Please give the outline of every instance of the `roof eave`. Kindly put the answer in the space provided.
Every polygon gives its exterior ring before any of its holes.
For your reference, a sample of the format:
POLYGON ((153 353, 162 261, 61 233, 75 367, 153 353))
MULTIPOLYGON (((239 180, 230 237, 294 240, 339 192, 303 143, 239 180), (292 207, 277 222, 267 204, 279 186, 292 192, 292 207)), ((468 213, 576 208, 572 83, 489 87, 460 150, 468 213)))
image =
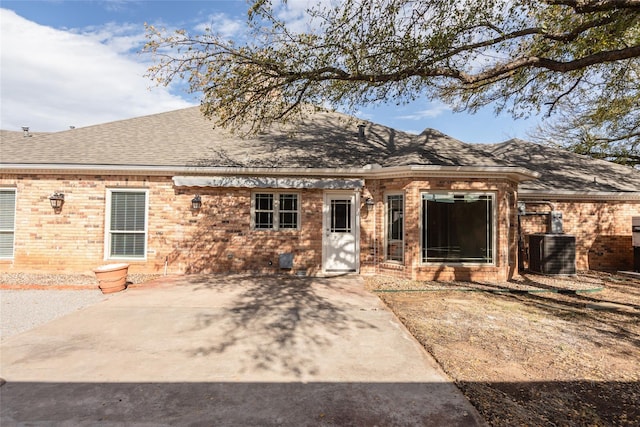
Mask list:
POLYGON ((259 176, 270 175, 285 176, 283 175, 311 176, 321 175, 362 176, 366 169, 360 168, 275 168, 233 167, 206 167, 184 166, 157 166, 135 165, 105 165, 41 164, 0 164, 0 171, 4 173, 39 174, 81 173, 88 174, 139 175, 172 176, 177 174, 188 175, 255 175, 259 176))
POLYGON ((270 168, 169 166, 119 165, 86 165, 64 164, 0 164, 0 169, 3 173, 44 174, 76 173, 97 174, 129 175, 133 174, 163 176, 171 176, 176 174, 191 175, 255 175, 262 176, 266 175, 279 176, 335 176, 379 178, 412 177, 420 176, 429 177, 449 177, 453 176, 467 178, 507 178, 517 182, 521 182, 538 178, 539 174, 521 167, 444 166, 426 165, 418 165, 383 167, 375 167, 367 166, 359 168, 270 168))
POLYGON ((581 200, 600 201, 640 201, 640 192, 626 192, 622 191, 614 192, 579 191, 553 190, 546 191, 536 190, 518 190, 518 199, 525 201, 530 201, 547 200, 551 201, 562 200, 573 200, 577 201, 581 200))

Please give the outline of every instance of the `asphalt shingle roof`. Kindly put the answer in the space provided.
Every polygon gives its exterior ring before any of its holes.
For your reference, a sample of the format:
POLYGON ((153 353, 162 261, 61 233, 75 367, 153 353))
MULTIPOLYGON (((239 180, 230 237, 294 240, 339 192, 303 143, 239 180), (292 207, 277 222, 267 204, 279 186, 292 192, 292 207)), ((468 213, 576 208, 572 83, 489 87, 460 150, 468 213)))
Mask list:
POLYGON ((515 139, 498 144, 467 144, 429 128, 418 136, 367 121, 364 136, 359 136, 358 125, 364 122, 353 117, 333 112, 316 112, 293 126, 272 128, 269 132, 246 138, 223 129, 214 128, 214 123, 202 116, 198 106, 184 109, 48 134, 34 133, 32 137, 24 137, 23 132, 5 131, 0 132, 0 165, 70 165, 128 167, 145 166, 181 168, 185 167, 332 168, 359 168, 373 163, 384 167, 403 166, 506 167, 523 168, 540 173, 540 179, 520 183, 520 190, 547 192, 565 191, 582 193, 605 192, 627 192, 640 193, 640 171, 631 168, 593 159, 563 150, 515 139))
POLYGON ((502 143, 479 146, 496 157, 508 162, 524 167, 540 174, 539 179, 520 183, 519 188, 523 190, 552 193, 561 191, 582 193, 605 192, 629 192, 640 193, 640 170, 574 153, 561 149, 529 142, 517 139, 513 139, 502 143))
POLYGON ((3 138, 0 164, 44 164, 142 166, 173 166, 331 168, 360 167, 376 163, 383 166, 426 165, 453 166, 508 166, 507 162, 501 161, 472 145, 463 143, 434 130, 429 129, 417 136, 372 123, 366 123, 365 136, 359 137, 357 125, 362 122, 352 117, 337 113, 325 112, 314 113, 294 128, 273 128, 269 133, 245 138, 221 129, 214 129, 214 123, 201 115, 199 106, 179 110, 43 135, 33 138, 3 138))
POLYGON ((49 134, 47 133, 37 133, 29 132, 25 137, 25 133, 26 132, 22 131, 0 130, 0 140, 3 143, 19 143, 20 141, 25 142, 25 138, 33 138, 49 134))

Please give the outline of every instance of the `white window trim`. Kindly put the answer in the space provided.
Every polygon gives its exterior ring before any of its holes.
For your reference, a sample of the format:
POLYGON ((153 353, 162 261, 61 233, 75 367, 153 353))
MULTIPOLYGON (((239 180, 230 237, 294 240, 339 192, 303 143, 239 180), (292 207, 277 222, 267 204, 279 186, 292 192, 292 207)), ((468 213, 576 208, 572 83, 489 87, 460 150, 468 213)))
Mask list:
POLYGON ((16 229, 17 207, 17 192, 16 188, 0 187, 1 191, 13 192, 14 196, 14 206, 13 225, 12 229, 0 230, 3 232, 8 232, 12 233, 12 247, 11 256, 0 256, 0 260, 11 260, 15 259, 15 247, 16 229))
POLYGON ((498 253, 497 242, 498 226, 497 203, 497 192, 493 191, 474 191, 470 190, 448 191, 432 191, 424 190, 420 192, 420 216, 419 222, 420 244, 419 258, 421 266, 474 266, 495 267, 498 253), (491 238, 492 250, 492 258, 491 262, 443 262, 425 261, 423 256, 424 240, 423 220, 424 216, 423 205, 423 197, 425 194, 438 195, 448 195, 452 196, 459 195, 463 195, 490 196, 492 204, 492 234, 491 238))
POLYGON ((301 213, 302 209, 300 192, 294 191, 275 191, 265 190, 263 191, 254 191, 251 193, 250 224, 251 229, 257 231, 286 231, 288 230, 293 231, 301 229, 301 220, 302 216, 301 213), (256 212, 255 203, 256 194, 273 194, 273 228, 256 228, 255 217, 256 212), (279 223, 280 219, 279 214, 280 195, 294 195, 297 197, 296 228, 280 228, 279 223))
POLYGON ((404 192, 390 192, 384 194, 384 263, 394 263, 403 265, 406 258, 406 254, 405 247, 406 243, 405 239, 406 231, 406 196, 404 192), (402 242, 402 261, 389 259, 388 248, 389 240, 388 238, 389 234, 388 211, 389 206, 388 203, 388 198, 391 196, 402 196, 402 205, 403 209, 402 226, 403 231, 402 242))
POLYGON ((149 190, 142 188, 108 188, 106 196, 105 223, 104 254, 104 260, 120 260, 143 261, 147 261, 147 254, 149 231, 148 224, 149 202, 149 190), (115 192, 145 193, 145 202, 144 225, 145 229, 144 233, 145 237, 144 242, 144 255, 141 257, 111 256, 111 230, 110 226, 111 222, 111 211, 112 193, 115 192))

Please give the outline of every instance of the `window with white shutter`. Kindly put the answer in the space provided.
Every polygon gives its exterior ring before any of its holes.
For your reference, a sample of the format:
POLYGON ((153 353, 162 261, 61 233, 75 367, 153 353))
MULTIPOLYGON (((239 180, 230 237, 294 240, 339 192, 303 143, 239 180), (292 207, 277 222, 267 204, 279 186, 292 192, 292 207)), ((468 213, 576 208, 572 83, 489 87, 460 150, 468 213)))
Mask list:
POLYGON ((16 193, 15 189, 0 189, 0 259, 13 259, 14 255, 15 225, 16 193))
POLYGON ((147 191, 119 190, 110 190, 108 198, 107 237, 107 252, 109 258, 145 258, 146 254, 147 228, 147 191))

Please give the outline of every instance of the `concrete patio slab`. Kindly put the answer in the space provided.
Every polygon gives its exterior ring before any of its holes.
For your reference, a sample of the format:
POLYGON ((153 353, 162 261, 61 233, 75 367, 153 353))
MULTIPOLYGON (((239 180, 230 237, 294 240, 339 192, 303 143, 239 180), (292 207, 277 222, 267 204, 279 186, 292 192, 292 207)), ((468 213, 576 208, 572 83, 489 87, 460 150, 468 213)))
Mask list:
POLYGON ((325 278, 222 276, 185 276, 165 278, 115 294, 104 301, 3 341, 0 350, 0 376, 7 382, 0 387, 1 425, 32 424, 114 425, 119 424, 154 425, 483 425, 476 411, 390 311, 375 296, 365 291, 359 275, 325 278))

